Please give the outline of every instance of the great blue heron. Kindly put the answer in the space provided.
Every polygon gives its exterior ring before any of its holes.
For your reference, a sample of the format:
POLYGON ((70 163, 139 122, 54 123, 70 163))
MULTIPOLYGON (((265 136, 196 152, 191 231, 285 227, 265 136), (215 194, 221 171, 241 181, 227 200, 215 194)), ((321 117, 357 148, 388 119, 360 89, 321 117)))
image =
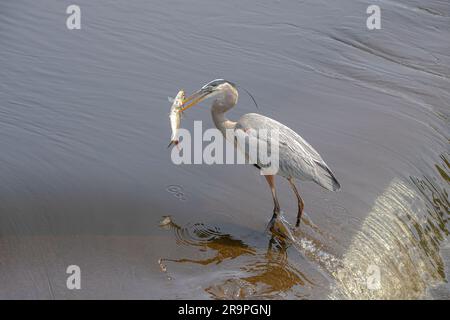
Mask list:
MULTIPOLYGON (((297 198, 298 202, 298 211, 296 223, 296 227, 299 226, 301 217, 304 207, 304 203, 294 183, 294 179, 305 181, 313 181, 326 189, 332 191, 336 191, 340 189, 339 183, 330 169, 316 150, 298 134, 286 126, 272 119, 262 115, 254 113, 245 114, 236 122, 227 119, 225 113, 236 105, 238 98, 238 92, 235 84, 223 79, 216 79, 206 84, 199 90, 187 98, 182 106, 183 111, 197 104, 203 100, 210 97, 215 97, 211 107, 212 116, 215 126, 225 135, 226 130, 241 130, 246 133, 249 130, 258 131, 262 129, 269 131, 277 130, 279 138, 279 169, 277 174, 287 179, 297 198)), ((271 190, 274 205, 272 221, 277 218, 280 212, 280 206, 277 197, 275 185, 275 175, 264 175, 267 181, 271 190)), ((257 158, 255 165, 260 170, 263 166, 257 158)))

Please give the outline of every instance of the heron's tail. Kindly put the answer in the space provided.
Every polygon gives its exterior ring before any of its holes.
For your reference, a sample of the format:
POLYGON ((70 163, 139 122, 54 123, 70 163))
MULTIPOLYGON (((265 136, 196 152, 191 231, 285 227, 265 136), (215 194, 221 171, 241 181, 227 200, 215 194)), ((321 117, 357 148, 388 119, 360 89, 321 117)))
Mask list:
POLYGON ((327 166, 326 164, 322 163, 317 163, 317 172, 316 181, 323 187, 328 190, 333 191, 337 191, 341 188, 340 184, 332 172, 327 166))

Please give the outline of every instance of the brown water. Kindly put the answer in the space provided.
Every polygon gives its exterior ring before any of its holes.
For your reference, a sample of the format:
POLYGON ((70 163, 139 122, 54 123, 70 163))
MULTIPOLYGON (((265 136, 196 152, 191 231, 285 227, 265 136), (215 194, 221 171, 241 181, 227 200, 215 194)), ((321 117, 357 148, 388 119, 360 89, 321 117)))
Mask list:
MULTIPOLYGON (((70 31, 65 27, 67 1, 1 1, 0 6, 0 252, 0 298, 307 298, 450 298, 448 259, 450 156, 449 140, 450 92, 450 7, 447 1, 378 1, 382 11, 382 30, 368 31, 365 10, 370 3, 363 1, 261 1, 253 4, 240 1, 77 1, 82 11, 82 30, 70 31), (299 184, 306 204, 305 218, 299 231, 292 228, 296 213, 296 201, 286 181, 278 180, 283 219, 277 225, 284 237, 264 232, 272 213, 272 202, 266 182, 253 167, 225 165, 172 165, 167 147, 170 131, 167 117, 170 105, 166 100, 181 88, 191 92, 208 81, 219 77, 234 81, 252 92, 258 101, 261 113, 283 122, 306 138, 321 154, 339 178, 343 191, 333 194, 311 183, 299 184), (80 265, 82 289, 71 291, 66 288, 66 267, 72 264, 80 265), (381 273, 381 288, 371 291, 367 285, 370 266, 377 266, 381 273)), ((203 120, 204 127, 213 125, 207 104, 187 112, 182 126, 192 130, 193 120, 203 120)), ((231 119, 255 110, 249 97, 241 95, 238 106, 230 112, 231 119)))

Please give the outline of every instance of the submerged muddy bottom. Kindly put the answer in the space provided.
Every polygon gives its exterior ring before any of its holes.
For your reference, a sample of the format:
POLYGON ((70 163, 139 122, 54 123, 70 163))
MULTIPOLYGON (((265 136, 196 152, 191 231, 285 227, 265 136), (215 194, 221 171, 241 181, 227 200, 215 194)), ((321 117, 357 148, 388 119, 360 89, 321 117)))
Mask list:
MULTIPOLYGON (((449 256, 448 252, 450 151, 450 78, 448 40, 450 33, 450 9, 446 1, 381 1, 382 30, 367 30, 367 2, 343 1, 333 4, 323 1, 266 1, 251 5, 240 1, 188 3, 159 1, 78 2, 82 12, 82 29, 69 31, 65 25, 65 4, 44 0, 4 3, 0 4, 0 181, 0 298, 57 299, 137 298, 168 299, 449 299, 449 256), (237 120, 243 113, 258 112, 288 125, 316 148, 337 175, 343 190, 335 194, 310 183, 298 183, 306 206, 301 228, 295 229, 296 201, 287 183, 278 178, 278 192, 283 213, 273 232, 265 230, 272 214, 272 198, 263 177, 250 165, 173 165, 167 145, 170 137, 168 98, 182 88, 190 93, 214 78, 225 78, 247 88, 256 98, 260 107, 256 111, 250 98, 243 93, 229 117, 237 120), (67 266, 76 264, 81 270, 81 290, 67 290, 67 266)), ((187 112, 181 126, 192 131, 194 120, 202 120, 204 129, 213 126, 207 102, 187 112)))

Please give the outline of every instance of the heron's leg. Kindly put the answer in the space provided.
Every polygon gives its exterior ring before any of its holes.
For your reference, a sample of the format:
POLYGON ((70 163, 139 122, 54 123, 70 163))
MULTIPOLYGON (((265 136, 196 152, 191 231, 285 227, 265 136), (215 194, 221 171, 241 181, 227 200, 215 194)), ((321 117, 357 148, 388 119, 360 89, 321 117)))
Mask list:
POLYGON ((273 219, 277 218, 279 213, 280 213, 280 206, 277 197, 275 187, 275 176, 273 175, 265 175, 265 177, 270 187, 274 204, 273 216, 272 219, 273 219))
POLYGON ((297 228, 300 224, 301 216, 304 208, 304 204, 303 200, 300 195, 295 185, 293 178, 289 178, 288 180, 297 198, 298 202, 298 213, 297 217, 296 226, 297 228))

